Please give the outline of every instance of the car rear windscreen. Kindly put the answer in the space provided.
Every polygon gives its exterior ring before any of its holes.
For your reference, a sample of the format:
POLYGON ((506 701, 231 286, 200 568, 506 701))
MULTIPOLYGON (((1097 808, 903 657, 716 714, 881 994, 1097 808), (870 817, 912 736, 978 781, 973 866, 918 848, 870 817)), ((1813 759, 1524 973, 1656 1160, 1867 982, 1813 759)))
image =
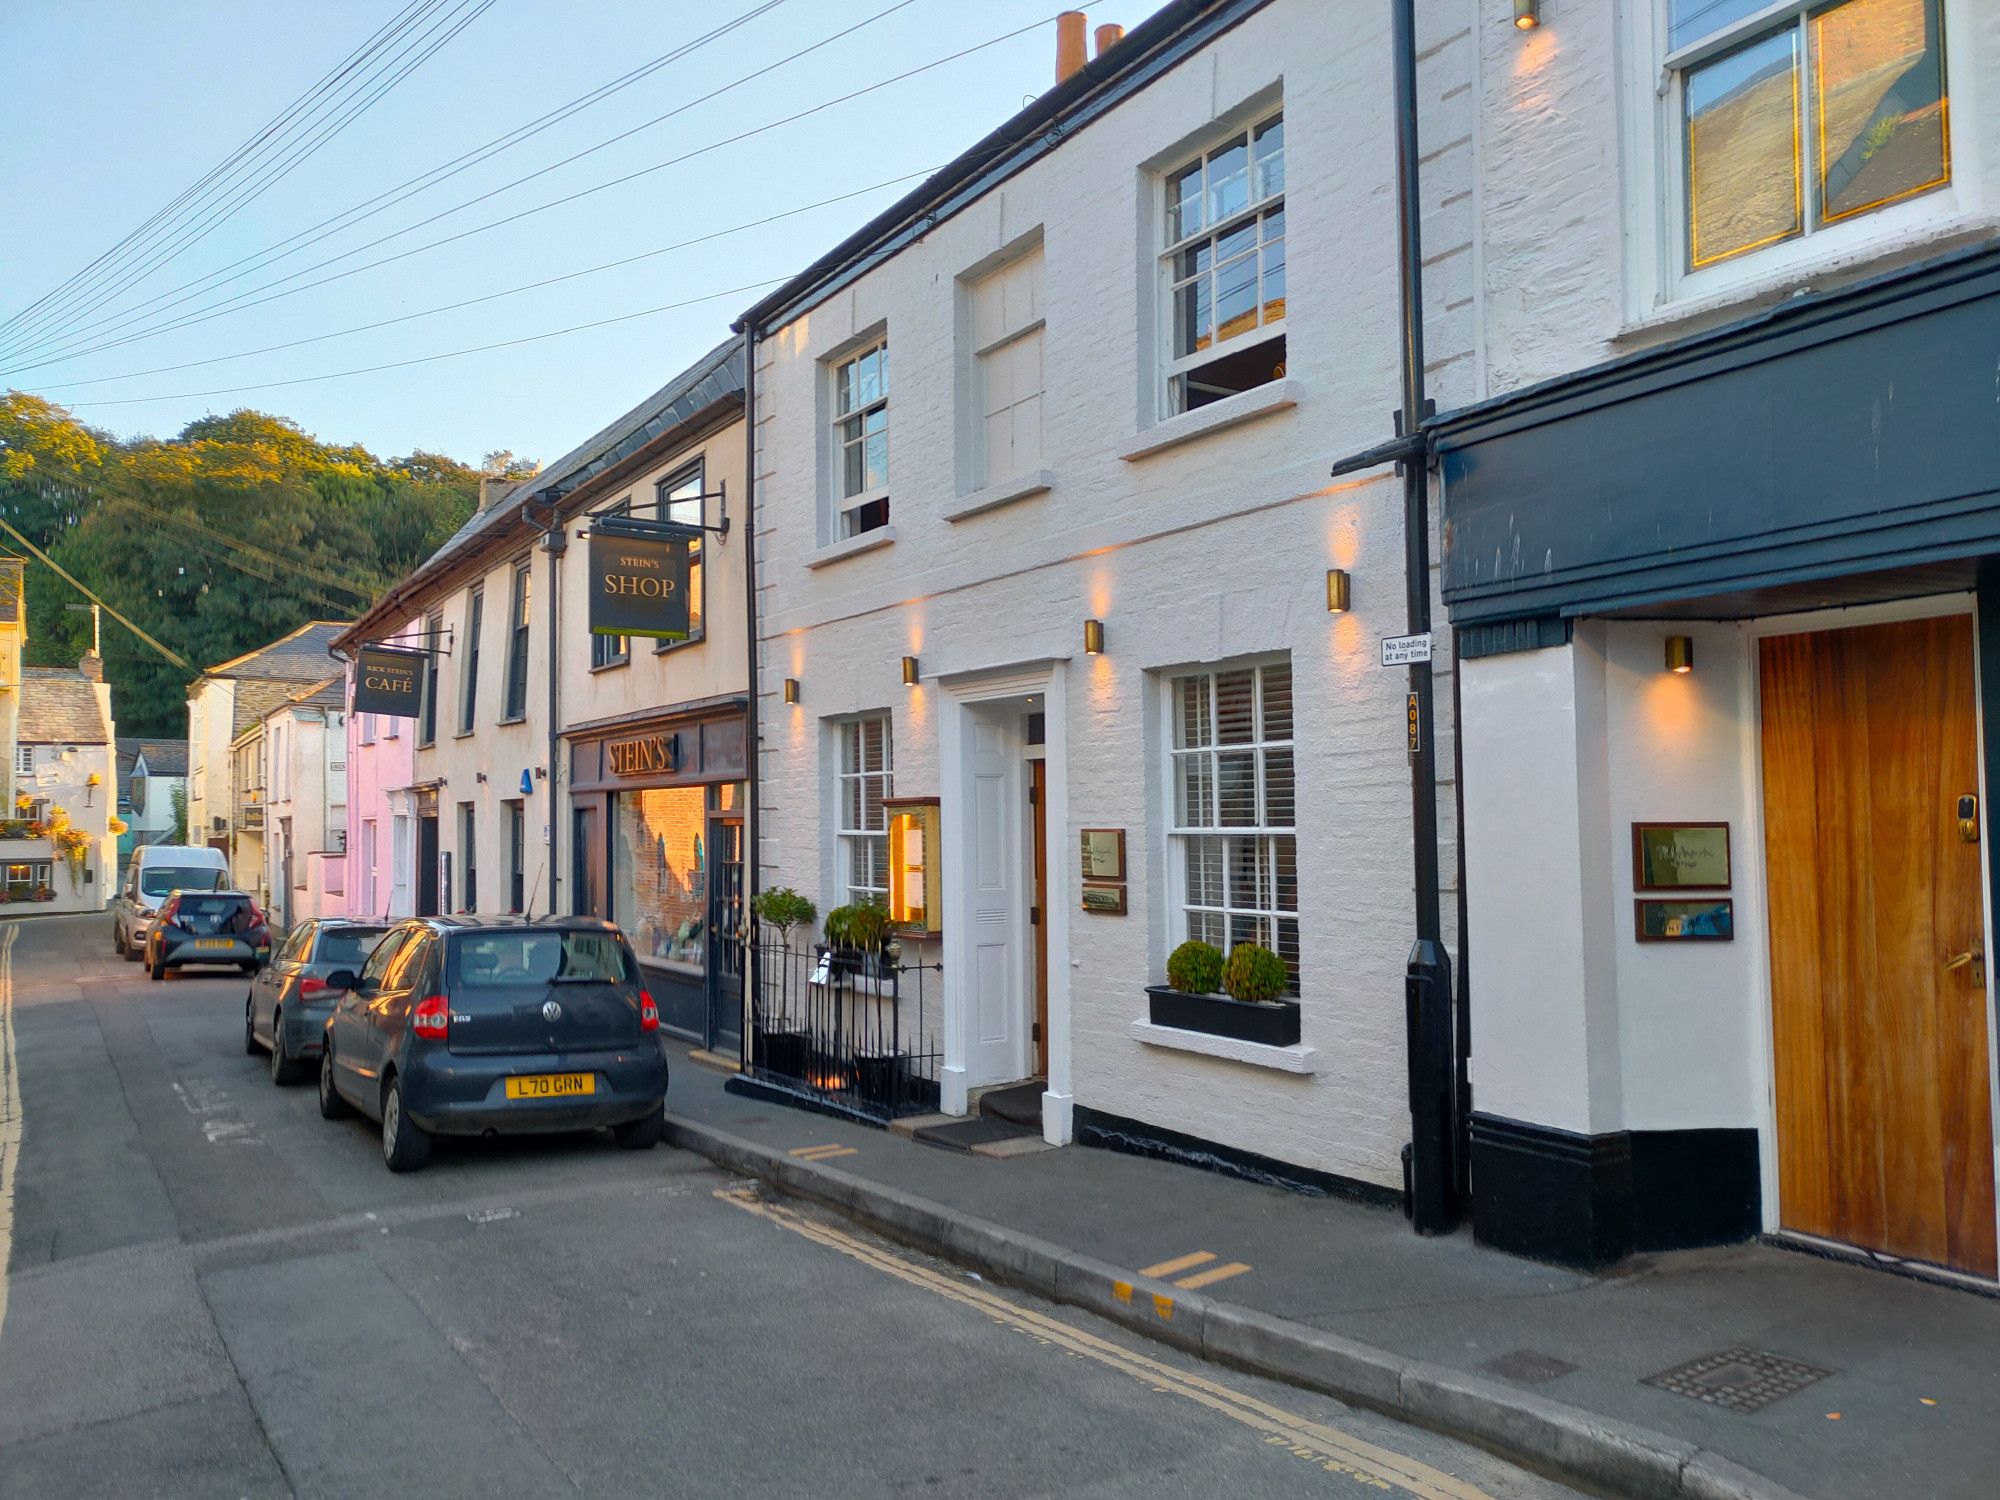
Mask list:
POLYGON ((362 965, 388 929, 384 927, 343 927, 323 930, 317 941, 312 962, 350 966, 357 969, 362 965))
POLYGON ((636 983, 634 965, 620 936, 609 932, 517 929, 501 929, 460 934, 451 945, 449 983, 473 986, 543 985, 551 983, 636 983))
POLYGON ((159 865, 145 867, 140 874, 139 887, 142 894, 149 896, 164 896, 175 890, 192 891, 213 891, 223 883, 223 871, 207 867, 196 868, 159 865))
POLYGON ((253 925, 252 904, 248 896, 241 893, 231 893, 207 895, 184 892, 179 899, 175 920, 179 925, 197 932, 230 933, 248 931, 253 925))

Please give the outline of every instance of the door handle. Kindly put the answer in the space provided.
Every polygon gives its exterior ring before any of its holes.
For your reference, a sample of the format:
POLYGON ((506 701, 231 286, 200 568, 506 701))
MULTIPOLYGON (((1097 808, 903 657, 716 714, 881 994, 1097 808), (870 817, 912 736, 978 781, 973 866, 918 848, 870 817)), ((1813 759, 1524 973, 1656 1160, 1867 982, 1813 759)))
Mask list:
POLYGON ((1982 947, 1974 947, 1962 953, 1954 955, 1945 961, 1944 967, 1947 972, 1955 971, 1970 966, 1972 981, 1983 988, 1985 981, 1985 955, 1982 947))

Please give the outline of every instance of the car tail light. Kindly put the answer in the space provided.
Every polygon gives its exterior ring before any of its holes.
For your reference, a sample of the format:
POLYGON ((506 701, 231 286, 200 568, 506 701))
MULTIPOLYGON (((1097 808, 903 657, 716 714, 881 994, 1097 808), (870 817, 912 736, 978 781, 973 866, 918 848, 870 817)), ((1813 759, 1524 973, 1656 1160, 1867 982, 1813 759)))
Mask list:
POLYGON ((251 922, 252 926, 266 926, 266 916, 252 899, 248 904, 251 922))
POLYGON ((424 999, 417 1005, 413 1014, 412 1028, 417 1036, 440 1041, 447 1037, 448 1023, 448 1005, 444 995, 433 995, 424 999))
POLYGON ((332 992, 332 987, 322 978, 307 976, 300 981, 299 991, 301 998, 308 999, 320 997, 332 992))
POLYGON ((640 1024, 643 1032, 656 1032, 659 1028, 659 1017, 657 1005, 648 991, 640 991, 640 1024))

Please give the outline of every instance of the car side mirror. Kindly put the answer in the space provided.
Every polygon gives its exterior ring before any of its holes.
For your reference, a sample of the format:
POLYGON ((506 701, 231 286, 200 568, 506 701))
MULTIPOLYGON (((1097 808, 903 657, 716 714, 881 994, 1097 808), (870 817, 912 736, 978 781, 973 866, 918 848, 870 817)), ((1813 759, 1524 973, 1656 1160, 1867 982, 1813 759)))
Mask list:
POLYGON ((325 982, 330 989, 342 991, 350 991, 356 988, 358 982, 356 972, 350 969, 338 969, 327 975, 325 982))

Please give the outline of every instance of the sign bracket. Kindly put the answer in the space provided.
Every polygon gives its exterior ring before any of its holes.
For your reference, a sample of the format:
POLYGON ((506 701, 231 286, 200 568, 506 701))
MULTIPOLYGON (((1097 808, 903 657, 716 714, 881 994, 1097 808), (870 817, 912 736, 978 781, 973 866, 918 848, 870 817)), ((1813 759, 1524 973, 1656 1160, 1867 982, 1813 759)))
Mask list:
POLYGON ((449 658, 452 653, 455 626, 447 626, 440 632, 425 631, 412 635, 390 636, 358 643, 357 649, 381 648, 449 658))
POLYGON ((579 538, 587 538, 592 531, 605 530, 618 534, 669 539, 684 537, 692 540, 707 532, 726 538, 732 528, 726 505, 726 487, 693 496, 681 496, 672 502, 664 495, 656 495, 654 499, 633 502, 622 499, 585 510, 582 515, 593 524, 577 533, 579 538), (704 502, 717 501, 720 511, 719 523, 714 525, 674 522, 666 518, 666 507, 671 503, 686 503, 692 499, 704 502), (660 513, 651 519, 632 513, 644 510, 653 510, 660 513))

